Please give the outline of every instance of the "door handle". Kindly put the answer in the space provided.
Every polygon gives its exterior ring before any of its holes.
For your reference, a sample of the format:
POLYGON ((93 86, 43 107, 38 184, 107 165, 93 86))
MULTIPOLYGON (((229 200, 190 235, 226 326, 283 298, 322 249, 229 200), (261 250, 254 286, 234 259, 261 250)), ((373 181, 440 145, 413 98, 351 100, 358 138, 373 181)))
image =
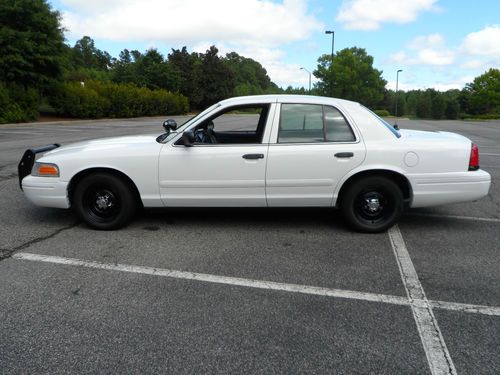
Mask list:
POLYGON ((354 153, 352 152, 339 152, 341 153, 336 153, 334 156, 337 158, 350 158, 354 156, 354 153))
POLYGON ((245 159, 252 159, 250 160, 257 159, 262 159, 264 158, 264 154, 244 154, 242 157, 245 159))

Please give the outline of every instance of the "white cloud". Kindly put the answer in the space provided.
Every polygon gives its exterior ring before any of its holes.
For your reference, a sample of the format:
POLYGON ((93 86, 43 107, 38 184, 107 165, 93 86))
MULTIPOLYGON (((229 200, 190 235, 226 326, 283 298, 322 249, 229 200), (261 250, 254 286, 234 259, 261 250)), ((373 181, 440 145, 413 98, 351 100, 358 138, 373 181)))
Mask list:
POLYGON ((224 40, 234 43, 257 44, 270 46, 305 39, 314 31, 322 30, 323 26, 315 17, 309 14, 305 0, 284 0, 280 3, 272 2, 268 0, 214 0, 210 1, 188 0, 113 0, 109 2, 96 0, 63 0, 63 3, 72 9, 63 13, 63 23, 70 32, 75 36, 90 35, 94 38, 116 41, 152 41, 195 43, 205 40, 224 40))
POLYGON ((500 68, 500 25, 495 25, 491 26, 487 26, 481 30, 470 33, 465 37, 458 50, 463 59, 461 65, 462 68, 467 69, 473 69, 480 72, 484 72, 490 68, 500 68))
POLYGON ((389 60, 394 63, 402 65, 421 65, 444 66, 450 65, 454 63, 456 56, 456 52, 449 48, 446 44, 445 38, 439 34, 429 34, 431 35, 419 36, 410 41, 407 46, 407 51, 399 51, 390 56, 389 60))
MULTIPOLYGON (((447 91, 453 89, 462 89, 466 83, 470 82, 474 79, 469 76, 463 76, 455 79, 451 78, 445 82, 434 81, 426 83, 414 80, 410 80, 408 81, 399 79, 401 80, 398 83, 398 90, 406 91, 415 90, 425 90, 429 88, 434 89, 438 91, 447 91)), ((396 84, 396 80, 390 81, 386 84, 386 88, 391 90, 395 90, 396 84)))
MULTIPOLYGON (((221 56, 233 51, 241 55, 259 62, 267 71, 273 82, 280 86, 286 87, 290 85, 294 87, 303 87, 308 88, 309 78, 308 73, 300 70, 301 66, 296 64, 287 64, 283 62, 286 53, 282 49, 253 46, 235 46, 229 47, 221 41, 215 43, 221 56)), ((204 53, 213 43, 205 41, 197 44, 193 47, 193 51, 200 53, 204 53)), ((315 78, 312 74, 312 83, 316 82, 315 78)), ((312 69, 307 68, 312 72, 312 69)))
POLYGON ((460 49, 461 53, 465 55, 480 56, 485 56, 492 59, 500 59, 500 25, 495 25, 493 26, 488 26, 479 31, 470 33, 465 37, 460 49))
POLYGON ((190 46, 195 52, 205 52, 210 45, 216 45, 222 56, 231 50, 260 62, 266 69, 272 80, 279 85, 308 86, 308 76, 296 65, 283 63, 285 54, 279 45, 306 39, 314 32, 324 29, 324 24, 307 10, 307 0, 283 0, 279 2, 268 0, 214 0, 210 1, 184 0, 61 0, 71 10, 63 12, 63 23, 73 37, 78 38, 89 34, 92 38, 111 41, 144 42, 149 45, 190 46))
POLYGON ((412 22, 418 17, 420 13, 427 11, 434 11, 438 9, 436 5, 437 0, 344 0, 337 15, 336 19, 344 25, 347 29, 364 30, 375 30, 379 28, 382 23, 396 23, 400 24, 412 22))

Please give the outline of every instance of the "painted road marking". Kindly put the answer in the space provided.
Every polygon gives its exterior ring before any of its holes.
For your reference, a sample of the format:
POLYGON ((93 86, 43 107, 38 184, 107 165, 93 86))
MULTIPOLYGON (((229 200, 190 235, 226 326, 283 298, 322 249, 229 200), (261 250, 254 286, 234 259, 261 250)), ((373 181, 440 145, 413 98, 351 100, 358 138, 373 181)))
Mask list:
POLYGON ((473 217, 469 216, 451 215, 430 214, 424 213, 412 212, 408 212, 404 215, 421 216, 439 218, 447 218, 463 220, 483 221, 486 222, 493 222, 497 223, 500 222, 500 219, 496 218, 473 217))
POLYGON ((391 243, 400 271, 403 283, 410 301, 413 314, 417 327, 427 358, 432 375, 449 374, 456 374, 456 370, 433 312, 432 306, 427 299, 413 264, 398 226, 394 225, 388 232, 391 243), (413 300, 419 300, 418 304, 414 303, 413 300))
POLYGON ((480 155, 495 156, 500 156, 500 154, 492 153, 485 153, 481 152, 480 155))
POLYGON ((172 270, 143 266, 104 263, 63 257, 20 252, 13 255, 14 259, 82 267, 105 270, 125 272, 157 276, 222 284, 288 292, 357 300, 407 306, 414 304, 419 308, 428 302, 434 308, 486 315, 500 316, 500 307, 465 304, 441 301, 421 301, 417 299, 411 301, 405 297, 347 290, 275 282, 241 278, 172 270))

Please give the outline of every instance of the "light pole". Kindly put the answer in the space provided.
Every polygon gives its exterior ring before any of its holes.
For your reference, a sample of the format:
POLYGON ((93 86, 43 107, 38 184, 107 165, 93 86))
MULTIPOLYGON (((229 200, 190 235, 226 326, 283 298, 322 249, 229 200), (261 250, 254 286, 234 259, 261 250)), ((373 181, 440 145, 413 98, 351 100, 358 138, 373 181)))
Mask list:
MULTIPOLYGON (((334 49, 334 35, 335 35, 333 30, 327 30, 326 29, 325 34, 331 34, 332 36, 332 41, 331 60, 331 69, 333 72, 333 67, 334 49)), ((330 96, 334 97, 333 96, 333 78, 332 76, 332 81, 330 87, 330 96)))
POLYGON ((311 72, 307 69, 303 67, 301 67, 300 70, 305 70, 309 75, 309 93, 311 93, 311 72))
POLYGON ((324 32, 326 33, 324 34, 331 34, 332 36, 332 45, 331 56, 332 64, 333 64, 334 48, 334 31, 328 30, 324 32))
POLYGON ((396 88, 395 95, 395 125, 397 125, 398 113, 398 89, 399 73, 403 71, 404 70, 399 69, 400 70, 397 70, 396 88))

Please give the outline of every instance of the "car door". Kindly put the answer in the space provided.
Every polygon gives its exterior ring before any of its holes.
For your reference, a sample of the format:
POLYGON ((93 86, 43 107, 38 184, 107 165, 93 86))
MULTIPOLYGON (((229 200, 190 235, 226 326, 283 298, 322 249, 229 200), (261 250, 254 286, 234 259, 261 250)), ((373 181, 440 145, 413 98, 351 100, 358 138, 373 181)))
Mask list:
POLYGON ((366 152, 365 147, 356 129, 350 125, 345 116, 339 109, 330 105, 325 105, 297 103, 281 103, 276 112, 269 148, 266 178, 266 193, 268 206, 331 206, 334 190, 339 182, 347 173, 361 164, 365 157, 366 152))
POLYGON ((190 206, 194 207, 213 206, 223 207, 240 206, 266 206, 265 189, 265 167, 267 159, 268 143, 262 141, 270 136, 266 131, 268 118, 273 118, 269 115, 274 112, 275 104, 257 104, 250 106, 234 106, 221 109, 200 124, 195 124, 191 128, 196 134, 197 141, 188 148, 178 140, 164 146, 160 154, 159 169, 159 181, 161 198, 166 206, 190 206), (211 137, 204 137, 203 129, 209 130, 211 137))

